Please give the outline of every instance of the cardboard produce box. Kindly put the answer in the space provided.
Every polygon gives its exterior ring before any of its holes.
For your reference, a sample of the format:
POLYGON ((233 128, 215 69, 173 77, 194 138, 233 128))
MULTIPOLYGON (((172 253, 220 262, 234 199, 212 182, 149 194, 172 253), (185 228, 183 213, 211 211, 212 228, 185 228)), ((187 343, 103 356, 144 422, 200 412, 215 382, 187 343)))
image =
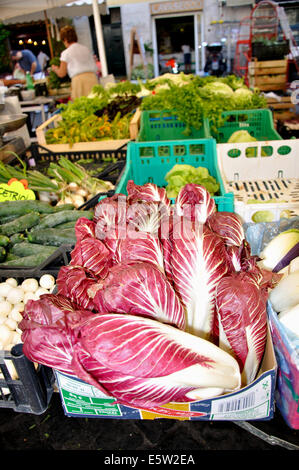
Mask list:
POLYGON ((188 403, 170 403, 164 406, 165 408, 183 411, 190 411, 202 413, 201 417, 179 418, 175 416, 166 416, 135 408, 118 404, 113 397, 108 397, 95 387, 73 376, 55 371, 57 385, 65 414, 72 417, 89 417, 127 419, 150 419, 162 418, 212 421, 213 420, 229 421, 244 420, 269 420, 273 418, 274 410, 274 397, 277 366, 269 327, 264 357, 257 378, 249 385, 237 391, 214 398, 188 403))

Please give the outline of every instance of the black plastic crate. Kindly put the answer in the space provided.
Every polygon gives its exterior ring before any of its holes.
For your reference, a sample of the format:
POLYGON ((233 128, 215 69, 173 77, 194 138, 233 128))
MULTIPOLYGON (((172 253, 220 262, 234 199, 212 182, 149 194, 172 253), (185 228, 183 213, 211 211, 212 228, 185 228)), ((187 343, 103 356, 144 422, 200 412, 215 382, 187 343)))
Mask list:
MULTIPOLYGON (((52 274, 54 277, 58 275, 60 268, 69 264, 71 258, 70 254, 75 245, 62 245, 51 255, 47 259, 37 266, 28 268, 19 266, 4 266, 0 267, 0 278, 6 279, 10 277, 18 278, 35 277, 35 278, 40 277, 44 274, 52 274)), ((76 210, 82 210, 82 217, 84 217, 84 210, 89 210, 94 208, 98 202, 100 198, 113 196, 115 192, 113 189, 104 193, 99 193, 87 201, 76 210)), ((119 181, 122 175, 122 171, 119 176, 119 181)))
POLYGON ((49 257, 39 265, 34 267, 27 268, 14 266, 1 267, 0 272, 0 278, 5 279, 12 277, 17 278, 40 277, 44 274, 50 274, 57 277, 59 271, 62 266, 69 264, 70 260, 70 253, 74 246, 75 245, 62 245, 49 257))
POLYGON ((119 148, 114 150, 80 151, 54 152, 49 151, 47 148, 33 142, 30 147, 30 157, 28 161, 29 167, 34 168, 45 174, 51 162, 57 162, 62 155, 72 162, 81 162, 82 166, 87 170, 91 170, 94 172, 93 176, 98 178, 115 184, 126 163, 127 150, 127 146, 126 144, 119 148))
POLYGON ((0 377, 0 408, 12 408, 15 412, 29 413, 38 415, 43 413, 48 407, 54 390, 53 386, 55 381, 55 377, 52 369, 42 365, 35 366, 23 353, 23 345, 21 343, 16 345, 9 351, 0 351, 0 369, 4 377, 2 380, 0 377), (13 379, 7 365, 10 361, 12 362, 19 377, 13 379))
MULTIPOLYGON (((0 350, 0 370, 1 374, 0 383, 0 408, 11 408, 17 412, 36 414, 41 414, 47 409, 54 391, 55 377, 52 368, 39 364, 35 364, 27 358, 23 352, 23 343, 15 344, 10 350, 0 350), (15 370, 17 374, 17 378, 12 375, 10 366, 14 366, 15 370)), ((19 269, 20 270, 8 270, 4 273, 0 270, 0 282, 4 282, 8 277, 14 277, 20 285, 27 277, 33 277, 38 280, 43 274, 50 273, 48 270, 37 272, 32 270, 28 271, 19 269)))

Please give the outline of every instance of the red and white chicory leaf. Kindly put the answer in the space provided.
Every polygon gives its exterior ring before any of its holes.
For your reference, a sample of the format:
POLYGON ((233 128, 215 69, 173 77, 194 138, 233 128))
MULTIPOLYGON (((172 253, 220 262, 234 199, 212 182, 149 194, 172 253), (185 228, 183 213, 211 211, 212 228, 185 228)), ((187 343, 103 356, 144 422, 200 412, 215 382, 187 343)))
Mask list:
POLYGON ((119 194, 115 194, 114 196, 107 198, 102 199, 96 206, 94 212, 94 221, 96 225, 95 230, 95 237, 101 240, 105 239, 106 233, 109 232, 111 238, 114 233, 114 238, 118 239, 120 232, 121 234, 126 227, 127 200, 125 195, 119 194))
POLYGON ((165 188, 159 187, 153 183, 147 183, 143 185, 139 185, 135 184, 133 180, 129 180, 127 184, 127 189, 128 197, 127 199, 129 204, 140 201, 155 202, 159 202, 163 203, 166 207, 170 207, 170 201, 167 196, 165 188))
POLYGON ((113 262, 112 255, 111 251, 106 247, 102 241, 97 239, 94 237, 89 236, 78 241, 77 242, 74 248, 71 252, 71 256, 70 265, 76 266, 80 266, 84 268, 95 276, 103 278, 108 274, 108 271, 113 262))
POLYGON ((94 285, 89 290, 89 295, 93 297, 93 302, 98 312, 111 312, 136 315, 140 315, 158 320, 159 321, 174 325, 181 329, 185 328, 186 321, 184 309, 179 300, 173 288, 159 268, 150 263, 119 264, 111 268, 107 277, 102 281, 94 285))
POLYGON ((191 219, 201 223, 205 223, 208 217, 213 214, 216 210, 216 205, 214 200, 211 196, 209 192, 202 186, 193 183, 189 183, 182 187, 176 199, 175 205, 177 214, 191 219))
POLYGON ((22 331, 23 352, 31 361, 48 366, 69 374, 74 374, 72 365, 73 353, 73 345, 76 340, 76 330, 80 324, 93 315, 91 311, 79 310, 67 299, 60 295, 48 294, 41 296, 39 300, 30 300, 26 303, 21 322, 19 323, 19 327, 22 331))
POLYGON ((235 213, 229 212, 219 212, 217 211, 209 216, 205 222, 208 228, 215 233, 222 237, 226 244, 231 245, 241 246, 242 243, 245 237, 242 221, 239 215, 235 213))
POLYGON ((97 283, 97 278, 88 273, 84 268, 80 266, 75 266, 69 265, 67 266, 63 266, 60 270, 56 282, 58 294, 60 294, 69 299, 70 301, 75 303, 81 308, 89 310, 94 310, 94 305, 92 300, 88 294, 88 289, 92 286, 97 283))
POLYGON ((80 330, 80 338, 74 348, 74 355, 73 366, 77 376, 103 390, 115 398, 120 403, 135 407, 154 407, 173 402, 190 402, 198 399, 216 396, 226 391, 237 390, 240 386, 240 375, 238 363, 233 357, 211 343, 175 328, 150 319, 130 315, 112 314, 108 313, 104 315, 96 315, 85 323, 80 330))
POLYGON ((77 241, 79 241, 83 239, 91 237, 94 238, 95 236, 95 222, 92 220, 86 219, 88 218, 80 217, 82 218, 78 219, 75 225, 75 233, 77 241))
POLYGON ((243 385, 251 383, 255 378, 265 349, 267 330, 267 321, 266 304, 267 298, 261 290, 256 273, 244 272, 231 273, 223 277, 219 280, 216 293, 216 307, 218 316, 219 328, 219 346, 226 351, 231 351, 234 356, 238 361, 242 375, 242 381, 243 385))
POLYGON ((137 231, 128 231, 125 239, 120 239, 116 247, 114 258, 117 263, 123 263, 121 264, 140 262, 145 262, 153 264, 158 267, 164 273, 164 264, 163 249, 160 241, 158 237, 150 233, 137 231))
POLYGON ((187 322, 186 331, 195 335, 208 339, 213 335, 213 329, 215 310, 215 292, 218 282, 228 271, 229 266, 226 257, 224 241, 202 224, 191 224, 181 237, 173 237, 172 242, 172 250, 170 260, 174 287, 186 311, 187 322))

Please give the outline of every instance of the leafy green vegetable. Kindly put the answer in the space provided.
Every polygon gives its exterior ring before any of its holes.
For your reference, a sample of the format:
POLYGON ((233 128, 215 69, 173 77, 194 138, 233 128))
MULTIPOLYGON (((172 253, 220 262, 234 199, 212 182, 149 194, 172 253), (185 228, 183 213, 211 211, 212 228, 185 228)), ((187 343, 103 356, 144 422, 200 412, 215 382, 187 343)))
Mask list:
POLYGON ((85 142, 116 139, 129 139, 130 135, 130 121, 132 116, 132 112, 139 106, 141 99, 133 95, 129 96, 125 95, 117 97, 111 100, 109 91, 99 89, 99 94, 88 97, 83 96, 67 104, 61 105, 61 119, 55 128, 48 129, 46 133, 46 140, 48 144, 65 143, 72 145, 79 142, 85 142))
MULTIPOLYGON (((54 89, 58 89, 61 87, 64 80, 57 75, 53 70, 50 70, 49 76, 48 79, 48 84, 49 88, 54 89)), ((60 58, 56 56, 51 59, 49 63, 50 67, 52 65, 60 66, 60 58)))
POLYGON ((253 142, 257 141, 257 139, 250 135, 248 131, 244 130, 237 130, 239 131, 235 131, 230 137, 228 141, 228 143, 238 143, 253 142))
POLYGON ((168 77, 163 76, 158 79, 147 82, 144 86, 152 91, 151 93, 143 98, 141 105, 141 110, 173 110, 172 113, 177 116, 179 120, 185 124, 186 128, 184 132, 187 137, 191 132, 190 128, 200 129, 204 117, 208 118, 210 123, 211 131, 217 138, 218 129, 225 122, 221 114, 225 111, 266 108, 267 104, 265 98, 260 94, 258 90, 249 90, 244 84, 243 80, 234 76, 230 76, 221 78, 213 77, 205 77, 191 76, 187 81, 180 76, 178 81, 169 79, 168 77))
POLYGON ((189 183, 194 183, 203 186, 208 190, 211 195, 214 195, 219 189, 219 183, 217 183, 216 179, 210 175, 208 169, 204 167, 200 167, 196 168, 191 165, 185 164, 177 164, 166 174, 165 179, 168 183, 166 187, 167 196, 170 198, 176 198, 179 192, 182 187, 189 183))
MULTIPOLYGON (((245 130, 238 130, 233 133, 230 137, 228 141, 228 143, 238 143, 255 142, 258 140, 247 131, 245 130)), ((248 147, 247 149, 246 147, 246 157, 249 158, 255 157, 257 156, 255 148, 248 147)), ((262 148, 261 153, 262 156, 267 156, 267 152, 262 148)))
POLYGON ((213 94, 215 94, 229 98, 231 98, 232 97, 234 92, 230 86, 224 83, 219 81, 214 81, 216 82, 211 82, 205 85, 204 89, 212 93, 213 94))

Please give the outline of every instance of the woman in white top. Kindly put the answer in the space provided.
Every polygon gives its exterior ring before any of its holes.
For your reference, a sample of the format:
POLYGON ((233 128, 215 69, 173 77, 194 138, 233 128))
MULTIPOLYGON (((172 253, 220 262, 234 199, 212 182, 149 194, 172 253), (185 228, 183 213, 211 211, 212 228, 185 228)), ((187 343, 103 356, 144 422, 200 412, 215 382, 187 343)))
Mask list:
POLYGON ((52 65, 52 70, 61 78, 68 74, 71 80, 71 99, 73 100, 81 96, 87 96, 94 85, 98 84, 96 63, 92 54, 87 47, 78 43, 77 35, 75 29, 70 26, 64 26, 60 32, 60 37, 66 48, 61 54, 60 59, 60 66, 52 65))

